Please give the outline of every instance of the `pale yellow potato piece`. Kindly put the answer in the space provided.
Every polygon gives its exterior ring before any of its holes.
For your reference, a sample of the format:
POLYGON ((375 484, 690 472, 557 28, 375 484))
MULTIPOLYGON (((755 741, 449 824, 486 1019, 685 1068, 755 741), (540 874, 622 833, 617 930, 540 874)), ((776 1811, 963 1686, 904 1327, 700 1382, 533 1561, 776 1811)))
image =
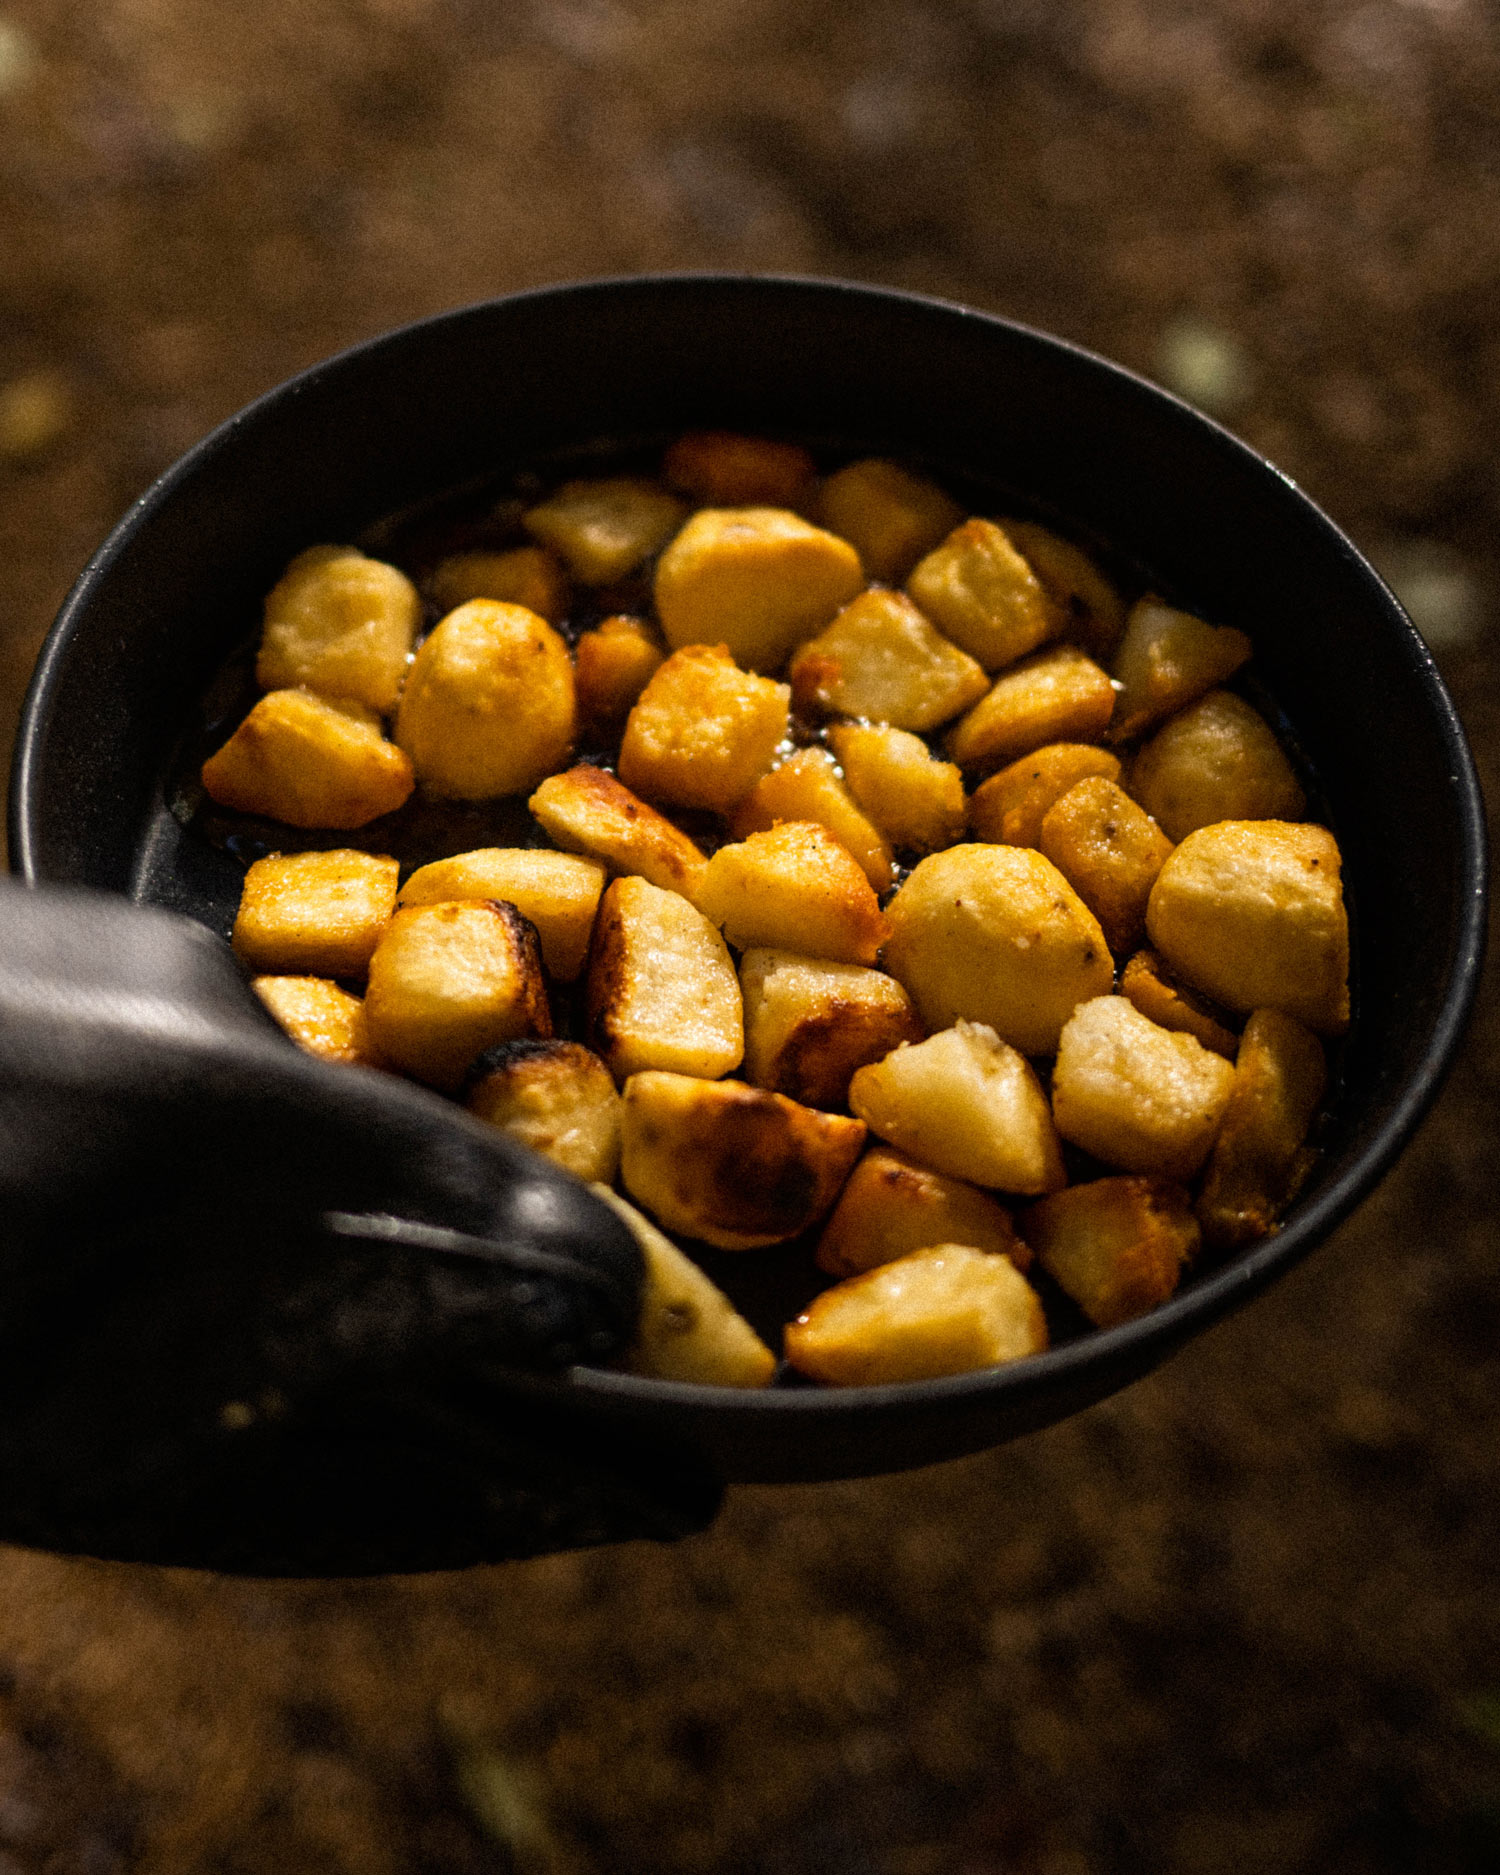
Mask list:
POLYGON ((542 849, 484 848, 436 861, 414 871, 401 889, 398 902, 403 906, 455 900, 482 899, 509 902, 537 928, 544 966, 554 981, 573 981, 582 969, 607 871, 599 861, 542 849))
POLYGON ((777 1367, 776 1357, 715 1284, 633 1205, 603 1184, 594 1185, 595 1194, 618 1214, 631 1230, 641 1250, 645 1266, 640 1312, 634 1341, 617 1363, 624 1371, 655 1379, 710 1386, 757 1388, 769 1385, 777 1367))
POLYGON ((396 721, 395 740, 410 755, 418 780, 433 794, 465 800, 479 800, 525 792, 570 757, 576 728, 572 662, 565 642, 543 618, 521 606, 475 599, 446 616, 420 646, 409 673, 396 721))
POLYGON ((1164 1030, 1145 1017, 1123 996, 1102 995, 1082 1005, 1063 1028, 1053 1072, 1053 1114, 1061 1136, 1121 1170, 1183 1180, 1191 1178, 1205 1161, 1224 1115, 1235 1073, 1225 1058, 1203 1047, 1192 1035, 1164 1030))
POLYGON ((1238 1049, 1239 1037, 1225 1019, 1227 1013, 1172 976, 1163 959, 1155 952, 1145 948, 1135 953, 1127 962, 1120 976, 1120 992, 1143 1014, 1163 1028, 1192 1034, 1206 1047, 1232 1060, 1238 1049))
POLYGON ((415 782, 409 756, 382 736, 376 712, 354 702, 334 703, 302 690, 283 689, 271 692, 257 702, 226 743, 202 765, 201 778, 207 794, 219 804, 243 812, 262 815, 302 829, 352 830, 395 810, 408 800, 415 782))
POLYGON ((664 1226, 726 1250, 750 1249, 790 1239, 819 1222, 833 1204, 863 1146, 867 1131, 860 1121, 813 1110, 780 1095, 733 1081, 708 1081, 663 1071, 634 1074, 624 1087, 621 1172, 626 1191, 664 1226))
POLYGON ((605 771, 586 763, 546 779, 527 803, 533 815, 559 847, 598 858, 616 873, 640 875, 654 884, 695 901, 707 863, 702 852, 678 828, 605 771))
POLYGON ((665 656, 644 623, 628 616, 615 615, 603 620, 596 629, 580 634, 575 647, 575 692, 580 725, 593 734, 606 735, 618 729, 665 656))
POLYGON ((1076 545, 1035 522, 1005 519, 1001 524, 1008 537, 1025 558, 1047 594, 1064 618, 1063 635, 1101 662, 1113 656, 1124 628, 1127 607, 1118 591, 1089 555, 1076 545))
POLYGON ((1306 810, 1306 796, 1272 729, 1252 706, 1231 692, 1215 689, 1163 725, 1135 757, 1130 770, 1128 789, 1175 843, 1197 829, 1224 820, 1301 820, 1306 810))
POLYGON ((511 905, 469 901, 409 907, 397 911, 371 958, 365 1008, 371 1041, 384 1060, 441 1091, 456 1091, 470 1065, 485 1049, 518 1036, 551 1036, 551 1021, 535 930, 511 905))
POLYGON ((636 876, 615 880, 605 893, 597 918, 586 986, 591 1037, 618 1080, 644 1069, 665 1069, 710 1080, 739 1066, 745 1050, 741 991, 732 960, 716 926, 683 897, 636 876))
POLYGON ((1209 1158, 1196 1209, 1206 1243, 1217 1249, 1237 1248, 1271 1233, 1312 1161, 1304 1144, 1326 1088, 1327 1073, 1322 1044, 1303 1024, 1275 1009, 1261 1009, 1251 1014, 1240 1043, 1231 1095, 1220 1132, 1209 1158))
POLYGON ((773 828, 778 822, 795 821, 814 822, 826 828, 855 858, 876 893, 888 890, 893 878, 893 853, 883 836, 860 809, 842 780, 833 756, 822 748, 808 747, 796 751, 756 784, 730 817, 730 827, 737 839, 773 828))
POLYGON ((1037 577, 1001 527, 991 520, 972 518, 963 522, 915 567, 906 583, 907 592, 940 632, 993 673, 1031 651, 1061 630, 1062 618, 1045 593, 1037 577))
POLYGON ((1017 1234, 1008 1211, 989 1195, 966 1182, 932 1170, 886 1145, 871 1146, 854 1170, 820 1236, 815 1259, 818 1267, 836 1278, 857 1275, 925 1247, 960 1242, 980 1250, 1007 1255, 1023 1272, 1033 1260, 1029 1246, 1017 1234))
POLYGON ((864 583, 858 555, 851 545, 789 511, 770 507, 700 509, 671 543, 658 562, 655 580, 656 609, 669 647, 725 642, 739 666, 767 673, 778 671, 795 645, 823 627, 864 583))
POLYGON ((572 480, 523 516, 523 524, 533 537, 560 557, 577 580, 587 584, 608 584, 631 572, 670 538, 686 517, 686 507, 659 484, 639 477, 572 480))
POLYGON ((303 687, 330 698, 354 700, 384 714, 392 710, 398 697, 421 616, 420 600, 412 582, 394 566, 369 558, 352 548, 319 546, 297 555, 265 601, 263 629, 256 670, 257 682, 267 690, 303 687))
POLYGON ((1342 1033, 1349 1021, 1348 928, 1340 881, 1340 852, 1332 834, 1317 825, 1279 821, 1228 821, 1189 833, 1164 865, 1151 894, 1146 918, 1151 942, 1175 972, 1233 1012, 1271 1006, 1297 1018, 1321 1036, 1342 1033))
POLYGON ((1051 807, 1041 822, 1039 849, 1056 865, 1098 919, 1113 954, 1126 951, 1142 932, 1150 889, 1173 846, 1149 815, 1115 782, 1101 775, 1081 780, 1051 807))
POLYGON ((975 1185, 1033 1196, 1059 1188, 1065 1178, 1060 1146, 1047 1101, 1035 1073, 1023 1056, 984 1025, 963 1021, 916 1044, 903 1044, 878 1063, 860 1069, 850 1082, 850 1109, 882 1138, 925 1165, 975 1185))
POLYGON ((871 458, 853 462, 827 478, 821 489, 819 513, 824 525, 855 547, 870 579, 899 584, 922 557, 940 544, 964 519, 964 510, 937 485, 887 459, 871 458))
POLYGON ((916 731, 930 730, 951 719, 987 692, 989 680, 976 660, 941 636, 905 594, 877 587, 857 595, 821 633, 804 643, 792 659, 789 673, 798 710, 807 715, 839 713, 916 731))
POLYGON ((925 1033, 905 991, 888 975, 859 966, 806 957, 782 950, 758 948, 746 950, 739 969, 745 1016, 745 1078, 752 1083, 817 1108, 844 1107, 851 1077, 856 1070, 885 1056, 902 1041, 920 1041, 925 1033))
POLYGON ((569 596, 568 578, 555 556, 542 547, 529 546, 501 551, 472 551, 451 555, 441 561, 426 581, 426 591, 442 616, 473 600, 483 599, 522 606, 555 626, 566 613, 569 596))
POLYGON ((1119 759, 1108 751, 1085 743, 1061 742, 1044 745, 990 777, 977 788, 969 801, 969 823, 975 835, 982 841, 1039 847, 1042 821, 1050 808, 1079 781, 1095 775, 1117 782, 1122 771, 1119 759))
POLYGON ((788 1363, 811 1378, 833 1386, 879 1385, 929 1379, 988 1367, 1044 1351, 1049 1341, 1041 1300, 1008 1258, 964 1245, 947 1244, 920 1249, 823 1292, 784 1332, 788 1363))
POLYGON ((1051 862, 1030 848, 968 843, 922 859, 887 907, 891 931, 883 966, 907 988, 929 1029, 945 1029, 963 1017, 987 1025, 1026 1055, 1053 1053, 1063 1025, 1079 1002, 1106 993, 1113 983, 1113 961, 1099 923, 1051 862))
POLYGON ((466 1106, 473 1115, 581 1179, 609 1182, 615 1177, 619 1162, 620 1098, 607 1066, 592 1051, 573 1041, 525 1038, 503 1043, 479 1056, 466 1077, 466 1106))
POLYGON ((399 868, 394 858, 343 849, 264 857, 248 867, 232 935, 233 948, 245 963, 258 972, 298 976, 363 978, 372 955, 394 912, 399 868))
POLYGON ((1163 1179, 1123 1175, 1077 1184, 1023 1211, 1019 1222, 1042 1267, 1098 1328, 1111 1327, 1157 1307, 1174 1293, 1184 1268, 1197 1254, 1201 1238, 1185 1187, 1163 1179))
POLYGON ((1233 627, 1215 627, 1192 615, 1175 609, 1149 595, 1132 606, 1112 671, 1121 688, 1110 732, 1113 741, 1129 739, 1153 723, 1180 710, 1223 681, 1248 660, 1252 649, 1250 638, 1233 627))
POLYGON ((353 1065, 379 1066, 369 1041, 361 1000, 326 978, 299 975, 264 975, 253 978, 251 986, 283 1031, 304 1050, 322 1059, 353 1065))
POLYGON ((788 728, 790 687, 740 669, 723 645, 698 644, 675 651, 652 675, 628 716, 617 766, 622 783, 646 798, 674 806, 729 811, 769 769, 788 728))
POLYGON ((1076 646, 1062 644, 1038 653, 1007 670, 989 691, 947 735, 947 753, 965 769, 987 772, 1013 762, 1053 742, 1085 742, 1104 733, 1115 707, 1115 692, 1108 674, 1076 646))
POLYGON ((843 769, 850 794, 892 846, 925 855, 961 840, 967 819, 961 772, 956 765, 934 757, 921 738, 895 726, 866 724, 835 724, 827 731, 829 744, 843 769))
POLYGON ((662 462, 663 479, 699 504, 722 509, 754 505, 800 509, 811 495, 817 470, 811 454, 799 445, 724 431, 686 433, 669 447, 662 462))
POLYGON ((864 871, 844 846, 822 826, 808 822, 786 822, 722 848, 707 862, 695 901, 738 949, 761 946, 857 964, 873 964, 890 929, 864 871))

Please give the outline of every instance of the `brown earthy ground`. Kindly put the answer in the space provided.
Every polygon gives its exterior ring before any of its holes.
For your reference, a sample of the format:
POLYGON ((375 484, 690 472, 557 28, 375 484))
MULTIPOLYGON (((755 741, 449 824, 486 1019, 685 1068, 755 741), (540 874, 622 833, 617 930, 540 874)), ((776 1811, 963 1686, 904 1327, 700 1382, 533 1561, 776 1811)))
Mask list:
MULTIPOLYGON (((632 1549, 465 1575, 354 1586, 265 1586, 0 1554, 0 1871, 575 1875, 1131 1875, 1456 1873, 1500 1864, 1500 1288, 1495 1277, 1497 1010, 1489 1003, 1442 1104, 1395 1176, 1307 1269, 1127 1395, 1041 1437, 929 1473, 842 1487, 741 1490, 712 1533, 672 1551, 632 1549)), ((1500 19, 1479 0, 610 0, 0 0, 0 692, 7 731, 45 624, 90 547, 144 482, 210 425, 296 368, 369 332, 459 301, 568 276, 688 266, 827 272, 929 289, 1048 326, 1176 384, 1281 462, 1384 563, 1438 652, 1495 789, 1500 703, 1490 669, 1500 476, 1500 19)))

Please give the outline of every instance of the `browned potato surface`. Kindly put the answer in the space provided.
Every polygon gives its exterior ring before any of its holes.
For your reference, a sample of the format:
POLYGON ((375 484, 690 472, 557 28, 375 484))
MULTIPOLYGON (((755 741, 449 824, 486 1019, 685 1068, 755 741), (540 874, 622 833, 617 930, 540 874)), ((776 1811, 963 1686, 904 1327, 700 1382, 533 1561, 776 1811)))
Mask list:
POLYGON ((1319 1039, 1293 1018, 1272 1008, 1252 1013, 1240 1042, 1229 1105, 1207 1166, 1197 1210, 1206 1243, 1219 1250, 1251 1243, 1271 1232, 1312 1160, 1304 1144, 1326 1087, 1326 1063, 1319 1039))
POLYGON ((798 445, 723 431, 686 433, 670 446, 663 460, 663 479, 699 504, 719 508, 765 506, 798 509, 810 498, 817 472, 810 452, 798 445))
POLYGON ((1233 1060, 1240 1040, 1225 1018, 1227 1013, 1174 977, 1158 953, 1145 948, 1129 958, 1121 975, 1120 991, 1144 1015, 1164 1029, 1192 1034, 1206 1047, 1233 1060))
POLYGON ((1102 663, 1113 656, 1124 628, 1126 611, 1121 595, 1088 554, 1074 544, 1034 522, 1005 519, 1002 528, 1032 568, 1044 590, 1065 619, 1063 634, 1102 663))
POLYGON ((593 630, 581 634, 576 642, 574 676, 579 725, 595 736, 617 731, 654 672, 663 663, 663 653, 642 621, 623 615, 612 615, 593 630))
POLYGON ((1080 781, 1095 775, 1117 782, 1122 768, 1117 756, 1090 744, 1061 742, 1045 745, 993 775, 976 789, 969 803, 969 823, 976 836, 984 841, 1038 848, 1042 821, 1050 807, 1080 781))
POLYGON ((1086 741, 1103 733, 1115 708, 1115 690, 1106 672, 1075 646, 1062 644, 1038 653, 1005 671, 990 690, 947 735, 948 754, 964 768, 984 773, 1010 763, 1052 742, 1086 741))
POLYGON ((569 592, 567 576, 556 558, 544 548, 529 546, 500 552, 476 551, 453 554, 442 560, 426 582, 426 591, 442 616, 473 600, 482 599, 522 606, 554 625, 566 614, 569 592))
POLYGON ((317 977, 264 975, 253 978, 251 986, 284 1032, 303 1049, 323 1059, 353 1065, 379 1066, 369 1041, 361 999, 327 979, 317 977))
POLYGON ((333 703, 302 690, 282 689, 261 697, 226 743, 202 765, 201 778, 207 794, 219 804, 243 812, 262 815, 298 828, 352 830, 399 808, 409 798, 414 785, 412 763, 404 752, 383 738, 375 712, 355 702, 333 703))
POLYGON ((891 845, 924 854, 955 843, 963 837, 966 816, 962 774, 956 765, 935 758, 920 737, 887 724, 835 724, 828 730, 828 741, 844 771, 850 793, 891 845))
POLYGON ((1175 843, 1201 827, 1225 820, 1301 820, 1306 808, 1305 794, 1275 735, 1256 710, 1233 692, 1214 690, 1164 724, 1131 762, 1129 790, 1175 843))
POLYGON ((1045 593, 1035 574, 1000 526, 986 519, 966 519, 915 567, 905 585, 908 593, 937 629, 991 672, 1007 666, 1058 633, 1063 620, 1045 593))
POLYGON ((787 729, 790 688, 738 668, 724 645, 699 644, 680 649, 666 659, 647 682, 626 723, 618 764, 621 782, 644 797, 672 806, 729 811, 770 767, 787 729))
POLYGON ((369 558, 352 548, 319 545, 297 556, 267 598, 256 675, 265 690, 304 687, 329 698, 353 700, 385 714, 395 706, 422 613, 413 583, 395 567, 369 558))
POLYGON ((683 832, 605 771, 586 763, 544 780, 527 804, 535 817, 560 848, 598 858, 617 873, 638 874, 657 885, 695 901, 706 865, 704 855, 683 832))
POLYGON ((1008 1211, 993 1198, 966 1182, 935 1171, 883 1144, 868 1150, 851 1175, 819 1239, 815 1260, 819 1268, 837 1279, 857 1275, 928 1246, 958 1242, 980 1250, 1008 1255, 1018 1269, 1025 1270, 1033 1260, 1029 1246, 1018 1236, 1008 1211))
POLYGON ((752 1083, 818 1108, 839 1108, 845 1105, 851 1076, 858 1069, 885 1056, 902 1041, 921 1041, 924 1031, 905 991, 888 975, 858 966, 806 957, 782 950, 758 948, 745 951, 740 972, 745 1018, 745 1077, 752 1083))
POLYGON ((588 976, 588 1009, 591 1035, 618 1080, 644 1069, 661 1068, 712 1080, 738 1067, 745 1049, 740 987, 727 948, 715 925, 685 898, 636 876, 615 880, 605 893, 597 918, 588 976))
POLYGON ((799 821, 814 822, 826 828, 855 858, 875 892, 888 890, 893 878, 892 851, 883 836, 860 809, 840 776, 834 758, 823 748, 809 747, 797 750, 755 785, 730 818, 730 830, 738 838, 773 828, 778 822, 799 821))
POLYGON ((1156 1308, 1175 1292, 1182 1270, 1196 1256, 1200 1239, 1188 1192, 1181 1185, 1157 1178, 1125 1175, 1078 1184, 1041 1201, 1021 1214, 1019 1224, 1042 1266, 1097 1327, 1108 1328, 1156 1308))
POLYGON ((820 515, 825 527, 853 544, 870 579, 896 584, 905 579, 920 558, 939 545, 964 519, 963 510, 940 487, 884 458, 868 458, 849 464, 826 479, 820 493, 820 515))
POLYGON ((485 848, 430 863, 411 874, 399 893, 399 904, 410 905, 469 899, 483 899, 509 902, 537 928, 543 963, 554 981, 567 982, 577 977, 582 969, 607 871, 600 862, 544 849, 485 848))
POLYGON ((1247 635, 1231 627, 1216 627, 1148 596, 1131 608, 1112 673, 1122 685, 1111 729, 1113 740, 1126 740, 1155 722, 1185 707, 1229 676, 1249 659, 1252 647, 1247 635))
POLYGON ((574 1041, 518 1038, 483 1052, 466 1075, 466 1104, 470 1113, 582 1179, 609 1182, 615 1177, 619 1158, 620 1097, 608 1069, 598 1056, 574 1041))
POLYGON ((721 849, 707 862, 696 900, 738 949, 761 946, 857 964, 873 964, 889 929, 866 875, 844 846, 822 826, 805 822, 786 822, 721 849))
POLYGON ((587 584, 607 584, 629 573, 672 536, 687 514, 684 505, 657 483, 642 478, 618 477, 568 482, 524 515, 524 525, 536 540, 559 555, 575 578, 587 584))
POLYGON ((361 979, 395 908, 398 868, 396 859, 345 849, 263 857, 248 867, 232 936, 235 952, 254 970, 278 975, 361 979))
POLYGON ((1056 865, 1098 919, 1113 953, 1125 952, 1142 932, 1151 886, 1173 846, 1149 815, 1114 781, 1100 775, 1080 781, 1054 804, 1041 821, 1039 849, 1056 865))
POLYGON ((916 731, 930 730, 951 719, 986 692, 989 683, 979 662, 940 635, 906 595, 877 587, 857 595, 821 633, 800 645, 788 670, 798 708, 806 715, 841 713, 916 731))

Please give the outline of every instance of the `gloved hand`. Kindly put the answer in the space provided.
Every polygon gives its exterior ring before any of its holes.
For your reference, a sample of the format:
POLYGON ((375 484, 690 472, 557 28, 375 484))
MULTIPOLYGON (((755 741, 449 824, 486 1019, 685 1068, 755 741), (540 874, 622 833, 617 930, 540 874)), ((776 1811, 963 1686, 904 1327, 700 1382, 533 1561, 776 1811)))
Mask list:
POLYGON ((226 945, 190 920, 99 895, 0 884, 0 1538, 51 1549, 264 1574, 347 1574, 455 1566, 639 1536, 671 1538, 705 1526, 716 1510, 720 1486, 694 1457, 574 1417, 533 1380, 574 1361, 602 1362, 630 1341, 639 1305, 642 1258, 626 1227, 582 1185, 430 1093, 373 1071, 329 1066, 294 1049, 259 1007, 226 945))

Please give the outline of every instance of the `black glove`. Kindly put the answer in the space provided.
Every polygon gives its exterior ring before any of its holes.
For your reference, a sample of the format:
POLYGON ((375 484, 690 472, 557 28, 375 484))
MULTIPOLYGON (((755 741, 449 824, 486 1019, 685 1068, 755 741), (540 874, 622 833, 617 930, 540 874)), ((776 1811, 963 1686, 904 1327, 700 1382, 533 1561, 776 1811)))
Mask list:
POLYGON ((671 1538, 703 1527, 716 1511, 720 1487, 695 1458, 577 1417, 526 1377, 612 1356, 631 1339, 640 1302, 641 1254, 623 1223, 578 1182, 429 1093, 373 1071, 324 1065, 293 1048, 259 1007, 225 944, 189 920, 92 894, 0 885, 0 1538, 57 1550, 264 1574, 348 1574, 456 1566, 638 1536, 671 1538))

